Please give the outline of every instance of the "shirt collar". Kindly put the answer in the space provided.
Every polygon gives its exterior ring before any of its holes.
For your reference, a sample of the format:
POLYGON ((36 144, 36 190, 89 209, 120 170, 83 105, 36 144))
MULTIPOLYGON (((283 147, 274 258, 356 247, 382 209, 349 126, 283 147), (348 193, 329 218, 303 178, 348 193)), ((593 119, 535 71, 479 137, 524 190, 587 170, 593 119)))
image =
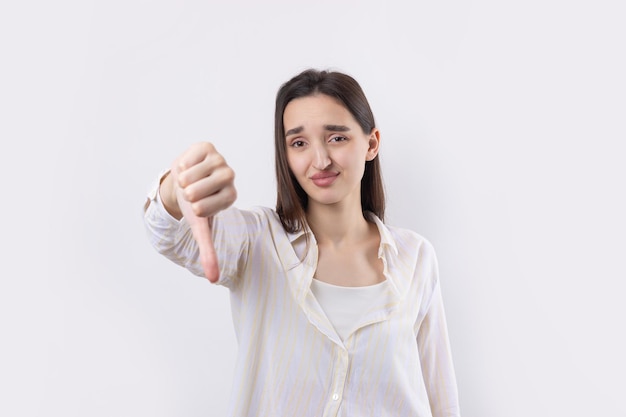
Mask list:
MULTIPOLYGON (((300 277, 306 277, 309 279, 290 280, 295 297, 300 301, 304 298, 310 286, 310 281, 316 268, 317 262, 316 242, 315 237, 309 227, 305 226, 303 229, 294 233, 287 233, 287 237, 294 250, 294 257, 284 266, 290 270, 294 268, 308 270, 300 277), (307 248, 301 238, 309 235, 309 242, 308 253, 305 252, 307 248)), ((385 266, 385 275, 390 284, 391 291, 399 298, 402 298, 406 292, 408 283, 403 280, 394 273, 395 260, 399 253, 397 244, 390 229, 372 212, 366 212, 365 214, 369 220, 374 222, 379 230, 380 238, 380 245, 378 251, 378 257, 382 259, 385 266)))
POLYGON ((306 234, 312 234, 311 230, 306 225, 306 229, 301 229, 301 230, 294 233, 291 233, 287 232, 287 235, 289 240, 292 244, 298 239, 306 234))
POLYGON ((386 247, 392 250, 394 255, 398 256, 398 249, 395 240, 387 226, 372 212, 366 212, 366 216, 375 223, 378 228, 380 235, 381 240, 380 245, 379 256, 381 255, 380 250, 384 250, 386 247))
MULTIPOLYGON (((398 256, 398 250, 396 242, 387 226, 372 212, 367 211, 365 214, 367 218, 375 223, 379 231, 380 237, 381 239, 379 253, 379 257, 381 254, 381 250, 388 248, 393 251, 394 255, 398 256)), ((288 239, 292 244, 301 237, 311 233, 312 242, 315 240, 313 235, 307 224, 305 227, 298 231, 293 233, 287 233, 288 239)))

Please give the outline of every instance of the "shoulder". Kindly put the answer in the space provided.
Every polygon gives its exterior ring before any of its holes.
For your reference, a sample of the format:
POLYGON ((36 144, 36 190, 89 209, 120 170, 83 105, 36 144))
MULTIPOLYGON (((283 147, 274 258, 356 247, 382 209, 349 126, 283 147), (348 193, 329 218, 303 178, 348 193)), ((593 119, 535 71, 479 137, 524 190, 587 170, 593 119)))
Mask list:
POLYGON ((385 225, 389 233, 390 239, 395 246, 398 259, 412 264, 416 264, 423 268, 431 269, 437 269, 437 258, 435 249, 431 242, 426 238, 420 234, 412 230, 405 228, 385 225))
POLYGON ((420 234, 410 229, 387 224, 382 222, 378 217, 370 214, 370 218, 376 223, 379 229, 381 237, 381 245, 391 248, 392 252, 396 253, 399 257, 412 257, 431 258, 435 258, 435 252, 433 246, 430 241, 420 234))
POLYGON ((417 296, 422 297, 431 293, 438 280, 438 266, 434 248, 430 241, 420 234, 410 229, 384 224, 380 220, 376 219, 378 225, 381 232, 381 254, 384 258, 388 267, 389 277, 402 296, 410 292, 417 296))
POLYGON ((213 222, 216 229, 223 229, 231 231, 239 230, 243 232, 244 230, 252 234, 264 231, 269 228, 279 230, 283 228, 278 215, 274 209, 261 206, 257 206, 247 209, 242 209, 232 206, 215 215, 213 222))
POLYGON ((257 206, 247 209, 243 209, 233 206, 221 211, 215 215, 215 219, 223 219, 234 218, 245 219, 249 221, 253 221, 266 222, 278 217, 274 210, 267 207, 257 206))
POLYGON ((434 252, 433 246, 429 240, 422 235, 410 229, 395 226, 385 225, 391 237, 398 247, 417 248, 419 248, 424 251, 430 252, 434 252))

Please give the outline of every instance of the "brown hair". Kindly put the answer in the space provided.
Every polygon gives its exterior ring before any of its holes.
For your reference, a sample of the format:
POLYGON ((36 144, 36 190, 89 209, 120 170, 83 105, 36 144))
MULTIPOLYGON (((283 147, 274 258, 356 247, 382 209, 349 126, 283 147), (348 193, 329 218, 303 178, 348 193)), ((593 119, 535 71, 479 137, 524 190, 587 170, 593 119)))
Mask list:
MULTIPOLYGON (((276 210, 285 229, 292 233, 302 230, 307 221, 305 213, 308 202, 308 197, 295 178, 288 165, 287 152, 283 119, 283 114, 288 103, 295 99, 320 94, 329 96, 337 100, 350 112, 362 129, 365 134, 369 134, 375 127, 374 117, 366 97, 357 81, 348 75, 338 72, 309 69, 297 75, 282 85, 277 94, 275 112, 275 165, 277 180, 277 199, 276 210)), ((380 219, 384 220, 385 199, 379 159, 377 157, 372 160, 366 162, 364 174, 361 183, 361 203, 363 211, 370 211, 377 215, 380 219)))

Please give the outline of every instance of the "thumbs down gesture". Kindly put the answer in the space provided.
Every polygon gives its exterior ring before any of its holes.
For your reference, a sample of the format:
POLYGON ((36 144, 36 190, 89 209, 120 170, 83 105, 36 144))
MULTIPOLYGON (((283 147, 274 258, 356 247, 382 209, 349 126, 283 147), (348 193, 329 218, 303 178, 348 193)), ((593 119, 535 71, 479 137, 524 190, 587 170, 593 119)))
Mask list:
POLYGON ((215 249, 212 238, 212 221, 215 214, 233 204, 236 198, 236 190, 234 184, 234 172, 211 143, 203 142, 193 145, 176 160, 171 169, 171 174, 162 181, 161 188, 161 197, 166 210, 176 218, 184 217, 190 227, 193 236, 199 248, 200 261, 206 277, 210 282, 215 283, 219 278, 219 267, 215 249))

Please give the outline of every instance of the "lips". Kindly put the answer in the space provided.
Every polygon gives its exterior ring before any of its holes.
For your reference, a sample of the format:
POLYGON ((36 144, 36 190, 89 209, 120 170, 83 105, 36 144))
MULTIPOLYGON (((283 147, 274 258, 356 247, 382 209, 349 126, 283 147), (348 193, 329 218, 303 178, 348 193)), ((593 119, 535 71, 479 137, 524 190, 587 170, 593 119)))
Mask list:
POLYGON ((314 174, 310 177, 311 181, 317 186, 322 187, 326 187, 331 185, 338 177, 339 173, 335 172, 322 172, 314 174))

